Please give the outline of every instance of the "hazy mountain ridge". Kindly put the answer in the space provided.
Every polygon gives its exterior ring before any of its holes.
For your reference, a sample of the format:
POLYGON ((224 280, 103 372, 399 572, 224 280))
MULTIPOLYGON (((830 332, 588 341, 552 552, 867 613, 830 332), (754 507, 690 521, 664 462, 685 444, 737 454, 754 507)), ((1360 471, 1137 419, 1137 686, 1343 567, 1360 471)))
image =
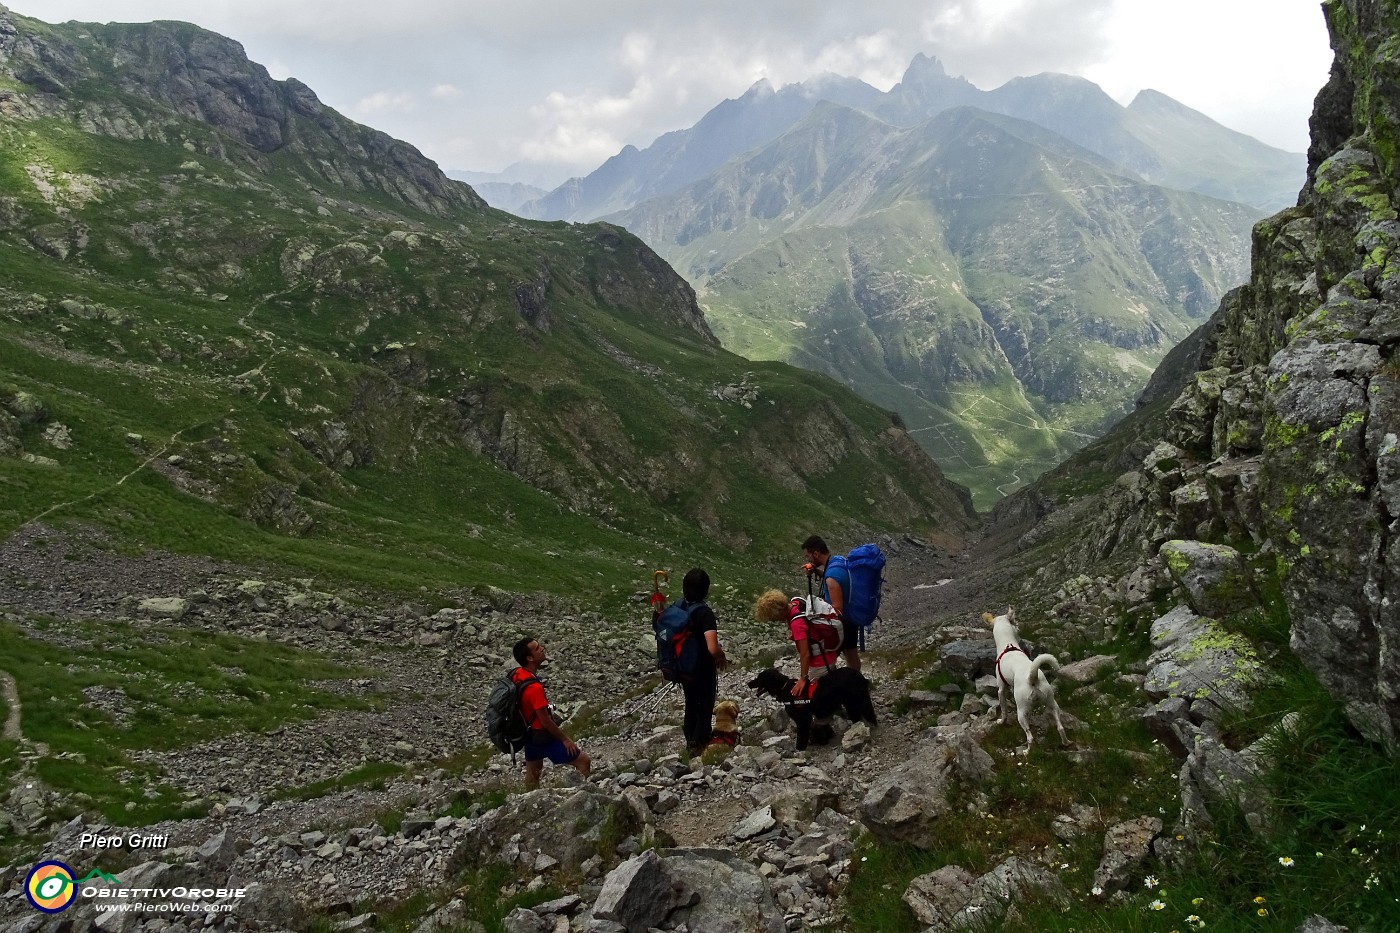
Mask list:
POLYGON ((1131 398, 1159 358, 1244 275, 1248 230, 1256 215, 1240 205, 1146 184, 1115 172, 1112 163, 1037 125, 968 107, 954 108, 915 128, 898 128, 868 114, 825 102, 781 139, 740 159, 669 198, 659 198, 618 216, 698 285, 711 322, 726 345, 747 356, 788 360, 840 378, 866 396, 900 412, 921 442, 961 482, 977 485, 982 495, 1047 467, 1131 408, 1131 398))
MULTIPOLYGON (((947 74, 939 62, 920 54, 888 93, 838 80, 774 90, 762 83, 738 100, 727 101, 690 129, 667 134, 645 150, 629 147, 587 177, 575 178, 524 211, 580 219, 600 212, 640 234, 695 284, 725 345, 745 356, 789 360, 839 378, 873 400, 898 410, 928 449, 989 507, 996 493, 1043 469, 1132 409, 1131 399, 1162 354, 1244 277, 1248 224, 1262 215, 1243 203, 1279 205, 1292 201, 1305 161, 1232 131, 1157 92, 1145 91, 1126 109, 1086 79, 1056 74, 1017 78, 989 92, 947 74), (856 266, 836 259, 845 250, 819 228, 836 230, 910 201, 940 216, 916 234, 896 220, 913 239, 889 252, 916 263, 917 239, 947 241, 918 277, 925 289, 956 293, 978 310, 986 330, 969 328, 968 360, 958 362, 954 340, 932 336, 933 326, 903 337, 895 315, 885 341, 903 347, 888 361, 873 339, 858 353, 819 344, 830 330, 807 315, 830 305, 855 308, 868 287, 849 281, 856 266), (969 158, 959 166, 943 134, 965 134, 969 158), (983 372, 983 382, 940 384, 934 373, 983 372), (991 385, 989 422, 966 425, 991 385), (911 346, 937 347, 938 364, 917 364, 911 346), (738 135, 723 130, 761 115, 762 130, 738 135), (980 357, 1000 339, 1003 362, 988 364, 980 357), (1066 188, 1080 190, 1077 207, 1058 199, 1066 188), (1094 167, 1095 178, 1065 167, 1068 161, 1094 167), (1021 198, 1003 211, 990 206, 995 198, 1021 198), (765 258, 777 237, 787 238, 775 258, 765 258), (702 149, 708 158, 688 161, 683 154, 702 149), (1035 163, 1044 157, 1058 167, 1044 172, 1035 163), (676 187, 711 164, 710 174, 676 187), (1051 320, 1032 320, 1051 308, 1051 320)), ((869 274, 901 272, 881 267, 880 233, 866 229, 860 269, 869 274)), ((835 331, 846 334, 869 326, 841 311, 835 331)))
POLYGON ((735 155, 772 141, 822 100, 832 99, 854 107, 866 107, 877 101, 880 92, 858 80, 832 76, 775 90, 767 80, 760 80, 739 98, 722 101, 691 128, 664 134, 644 150, 628 145, 586 176, 572 179, 534 201, 519 205, 522 216, 546 219, 592 219, 626 209, 646 199, 671 192, 717 169, 735 155))
POLYGON ((767 144, 797 124, 822 100, 863 110, 898 126, 915 126, 952 107, 970 106, 1036 123, 1113 162, 1121 173, 1140 176, 1143 180, 1234 200, 1271 211, 1292 203, 1306 163, 1302 154, 1283 152, 1227 128, 1156 91, 1143 91, 1126 109, 1088 80, 1056 73, 1017 78, 986 92, 959 77, 949 76, 938 61, 921 53, 914 58, 900 82, 885 93, 853 79, 828 76, 774 90, 764 80, 739 98, 723 101, 690 128, 666 133, 645 149, 629 146, 587 176, 571 179, 553 192, 519 208, 525 217, 585 220, 628 209, 648 198, 672 193, 753 148, 767 144))

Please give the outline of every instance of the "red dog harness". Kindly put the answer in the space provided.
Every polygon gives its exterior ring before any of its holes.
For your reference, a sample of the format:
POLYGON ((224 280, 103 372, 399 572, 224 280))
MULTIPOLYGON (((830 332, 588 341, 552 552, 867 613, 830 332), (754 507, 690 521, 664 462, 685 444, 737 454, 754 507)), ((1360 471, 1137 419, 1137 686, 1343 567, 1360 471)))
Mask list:
POLYGON ((1012 643, 1007 645, 998 656, 996 662, 996 672, 1003 685, 1009 687, 1013 685, 1006 679, 1001 670, 1002 659, 1007 653, 1015 651, 1024 654, 1026 653, 1016 644, 1012 643))

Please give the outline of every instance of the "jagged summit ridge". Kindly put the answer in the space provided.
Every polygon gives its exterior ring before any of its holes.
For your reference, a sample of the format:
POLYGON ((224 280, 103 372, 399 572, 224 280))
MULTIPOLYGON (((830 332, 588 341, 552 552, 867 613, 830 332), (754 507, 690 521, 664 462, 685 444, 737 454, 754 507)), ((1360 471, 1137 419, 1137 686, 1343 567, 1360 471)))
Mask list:
MULTIPOLYGON (((382 191, 394 199, 439 217, 487 206, 468 185, 450 179, 415 147, 349 120, 324 105, 310 88, 296 79, 274 80, 263 66, 250 60, 240 43, 186 22, 164 21, 148 24, 74 24, 70 30, 18 28, 14 13, 0 14, 0 69, 33 92, 35 112, 54 113, 80 110, 91 130, 120 138, 164 141, 179 134, 169 114, 204 123, 264 156, 288 149, 304 157, 307 170, 334 184, 348 183, 382 191), (83 79, 98 76, 119 94, 90 95, 78 90, 83 79), (140 105, 144 102, 158 105, 156 112, 140 105)), ((219 155, 258 164, 257 157, 229 148, 219 155)))

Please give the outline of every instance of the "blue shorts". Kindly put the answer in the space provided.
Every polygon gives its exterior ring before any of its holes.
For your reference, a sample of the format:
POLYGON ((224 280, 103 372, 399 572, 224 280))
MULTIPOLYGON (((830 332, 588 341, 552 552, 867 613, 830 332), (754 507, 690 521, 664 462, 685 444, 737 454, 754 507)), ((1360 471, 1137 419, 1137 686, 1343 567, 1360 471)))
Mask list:
POLYGON ((576 760, 580 753, 579 747, 575 743, 575 750, 571 755, 567 750, 562 740, 551 737, 546 733, 546 741, 537 744, 533 741, 527 742, 524 747, 524 757, 526 762, 540 761, 546 758, 556 764, 568 764, 576 760))

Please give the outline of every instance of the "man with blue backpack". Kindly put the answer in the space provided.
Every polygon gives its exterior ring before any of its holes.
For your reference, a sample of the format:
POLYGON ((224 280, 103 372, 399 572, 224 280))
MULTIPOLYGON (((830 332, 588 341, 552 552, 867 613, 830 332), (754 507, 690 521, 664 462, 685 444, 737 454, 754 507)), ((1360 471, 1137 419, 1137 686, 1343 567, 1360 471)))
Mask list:
POLYGON ((806 563, 804 567, 811 581, 814 576, 821 580, 819 596, 831 604, 841 619, 844 631, 841 649, 848 667, 858 672, 861 667, 860 651, 864 649, 865 634, 878 616, 885 558, 876 545, 868 544, 855 548, 846 556, 832 555, 823 537, 812 535, 802 545, 806 563))

